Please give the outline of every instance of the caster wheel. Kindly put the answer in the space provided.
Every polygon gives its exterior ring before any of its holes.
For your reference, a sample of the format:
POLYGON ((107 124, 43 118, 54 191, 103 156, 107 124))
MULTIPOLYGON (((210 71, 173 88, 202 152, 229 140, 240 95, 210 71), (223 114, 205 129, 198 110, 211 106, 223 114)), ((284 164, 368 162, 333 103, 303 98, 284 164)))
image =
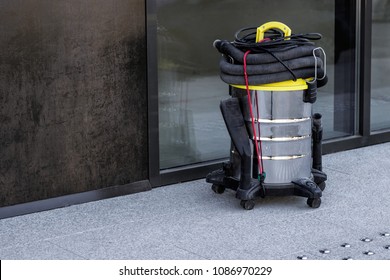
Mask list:
POLYGON ((326 186, 326 183, 324 182, 323 182, 318 185, 321 190, 321 191, 325 191, 324 190, 326 186))
POLYGON ((321 198, 308 198, 307 200, 307 204, 312 208, 319 208, 321 204, 321 198))
POLYGON ((255 205, 255 201, 253 200, 241 200, 240 205, 246 210, 251 210, 253 209, 255 205))
POLYGON ((220 194, 224 193, 225 189, 225 187, 220 185, 214 184, 213 184, 211 188, 212 188, 212 189, 215 193, 220 194))

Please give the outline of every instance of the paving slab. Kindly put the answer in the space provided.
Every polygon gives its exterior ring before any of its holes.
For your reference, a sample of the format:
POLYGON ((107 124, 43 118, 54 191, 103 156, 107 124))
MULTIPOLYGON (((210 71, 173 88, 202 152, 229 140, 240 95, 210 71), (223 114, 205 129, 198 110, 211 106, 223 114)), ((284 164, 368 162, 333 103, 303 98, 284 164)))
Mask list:
POLYGON ((7 259, 211 259, 259 259, 294 260, 299 258, 324 260, 349 258, 368 260, 390 259, 390 238, 379 234, 390 231, 390 148, 389 143, 323 156, 323 166, 328 178, 320 209, 307 207, 306 198, 290 196, 258 198, 254 209, 250 211, 243 210, 233 191, 227 190, 222 194, 215 194, 208 183, 203 179, 158 188, 145 192, 6 219, 0 220, 0 259, 7 259), (372 242, 360 241, 365 237, 373 238, 372 242), (350 247, 341 247, 346 242, 350 247), (320 250, 330 251, 325 253, 320 250))

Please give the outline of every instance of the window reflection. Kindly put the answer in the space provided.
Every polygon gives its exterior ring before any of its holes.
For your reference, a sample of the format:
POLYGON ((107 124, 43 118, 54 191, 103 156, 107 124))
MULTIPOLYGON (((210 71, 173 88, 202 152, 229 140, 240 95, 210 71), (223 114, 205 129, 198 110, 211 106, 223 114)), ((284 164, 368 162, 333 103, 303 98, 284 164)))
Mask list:
POLYGON ((354 77, 354 65, 350 63, 354 58, 354 43, 341 45, 347 49, 338 52, 334 50, 341 44, 335 41, 335 29, 344 24, 348 32, 349 22, 343 24, 343 15, 351 11, 347 9, 337 9, 336 5, 348 6, 349 1, 274 0, 249 0, 245 1, 233 0, 158 0, 157 5, 159 119, 160 165, 161 169, 225 158, 229 155, 230 140, 219 110, 220 99, 228 98, 228 86, 219 79, 219 53, 211 46, 215 39, 233 39, 234 33, 243 26, 259 26, 268 21, 280 21, 288 25, 294 33, 320 32, 324 38, 317 44, 326 50, 329 83, 321 89, 314 110, 322 113, 326 139, 353 134, 354 120, 354 88, 341 87, 335 97, 335 70, 354 77), (336 24, 336 10, 342 24, 336 24), (342 118, 346 124, 342 126, 337 126, 342 118), (335 54, 339 55, 336 62, 335 54), (341 65, 337 68, 337 62, 341 65))
POLYGON ((371 84, 371 126, 372 130, 377 130, 390 128, 390 116, 389 112, 390 108, 390 39, 390 0, 374 0, 372 3, 372 51, 371 84))

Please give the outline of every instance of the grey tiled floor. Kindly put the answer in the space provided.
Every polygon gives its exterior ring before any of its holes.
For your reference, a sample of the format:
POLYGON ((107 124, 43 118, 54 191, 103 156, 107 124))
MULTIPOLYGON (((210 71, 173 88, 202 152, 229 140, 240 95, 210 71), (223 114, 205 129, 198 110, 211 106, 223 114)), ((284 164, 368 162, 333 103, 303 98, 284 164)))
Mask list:
POLYGON ((314 209, 307 207, 305 198, 295 197, 270 197, 259 199, 253 211, 244 211, 231 190, 219 195, 212 192, 209 185, 203 179, 159 188, 151 191, 7 219, 0 220, 0 259, 297 259, 298 255, 311 259, 342 259, 348 257, 355 259, 373 259, 390 260, 390 250, 384 248, 390 244, 390 237, 380 235, 390 231, 390 143, 323 156, 324 171, 328 174, 328 180, 320 208, 314 209), (372 238, 372 242, 364 242, 359 239, 367 237, 372 238), (342 243, 349 243, 349 248, 341 247, 342 243), (328 254, 320 253, 324 249, 330 250, 328 254), (373 251, 374 255, 364 255, 368 251, 373 251))

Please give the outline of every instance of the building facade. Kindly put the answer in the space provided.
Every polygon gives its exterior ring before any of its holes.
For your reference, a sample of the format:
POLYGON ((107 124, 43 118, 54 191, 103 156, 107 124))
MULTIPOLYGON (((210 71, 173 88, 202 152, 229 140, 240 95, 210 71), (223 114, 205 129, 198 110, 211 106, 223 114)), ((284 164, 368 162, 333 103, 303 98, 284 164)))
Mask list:
POLYGON ((317 43, 326 51, 329 83, 320 89, 314 111, 323 114, 324 136, 323 152, 330 153, 385 142, 390 140, 390 58, 390 0, 357 1, 339 0, 335 1, 283 0, 268 1, 200 0, 38 1, 22 1, 3 1, 0 5, 0 185, 0 217, 6 217, 114 196, 143 191, 181 181, 202 178, 211 170, 216 169, 229 155, 230 141, 219 108, 220 100, 228 97, 228 86, 220 80, 218 67, 219 55, 212 45, 215 39, 233 40, 236 30, 248 26, 259 26, 268 21, 281 21, 290 27, 294 34, 316 32, 324 37, 317 43))

